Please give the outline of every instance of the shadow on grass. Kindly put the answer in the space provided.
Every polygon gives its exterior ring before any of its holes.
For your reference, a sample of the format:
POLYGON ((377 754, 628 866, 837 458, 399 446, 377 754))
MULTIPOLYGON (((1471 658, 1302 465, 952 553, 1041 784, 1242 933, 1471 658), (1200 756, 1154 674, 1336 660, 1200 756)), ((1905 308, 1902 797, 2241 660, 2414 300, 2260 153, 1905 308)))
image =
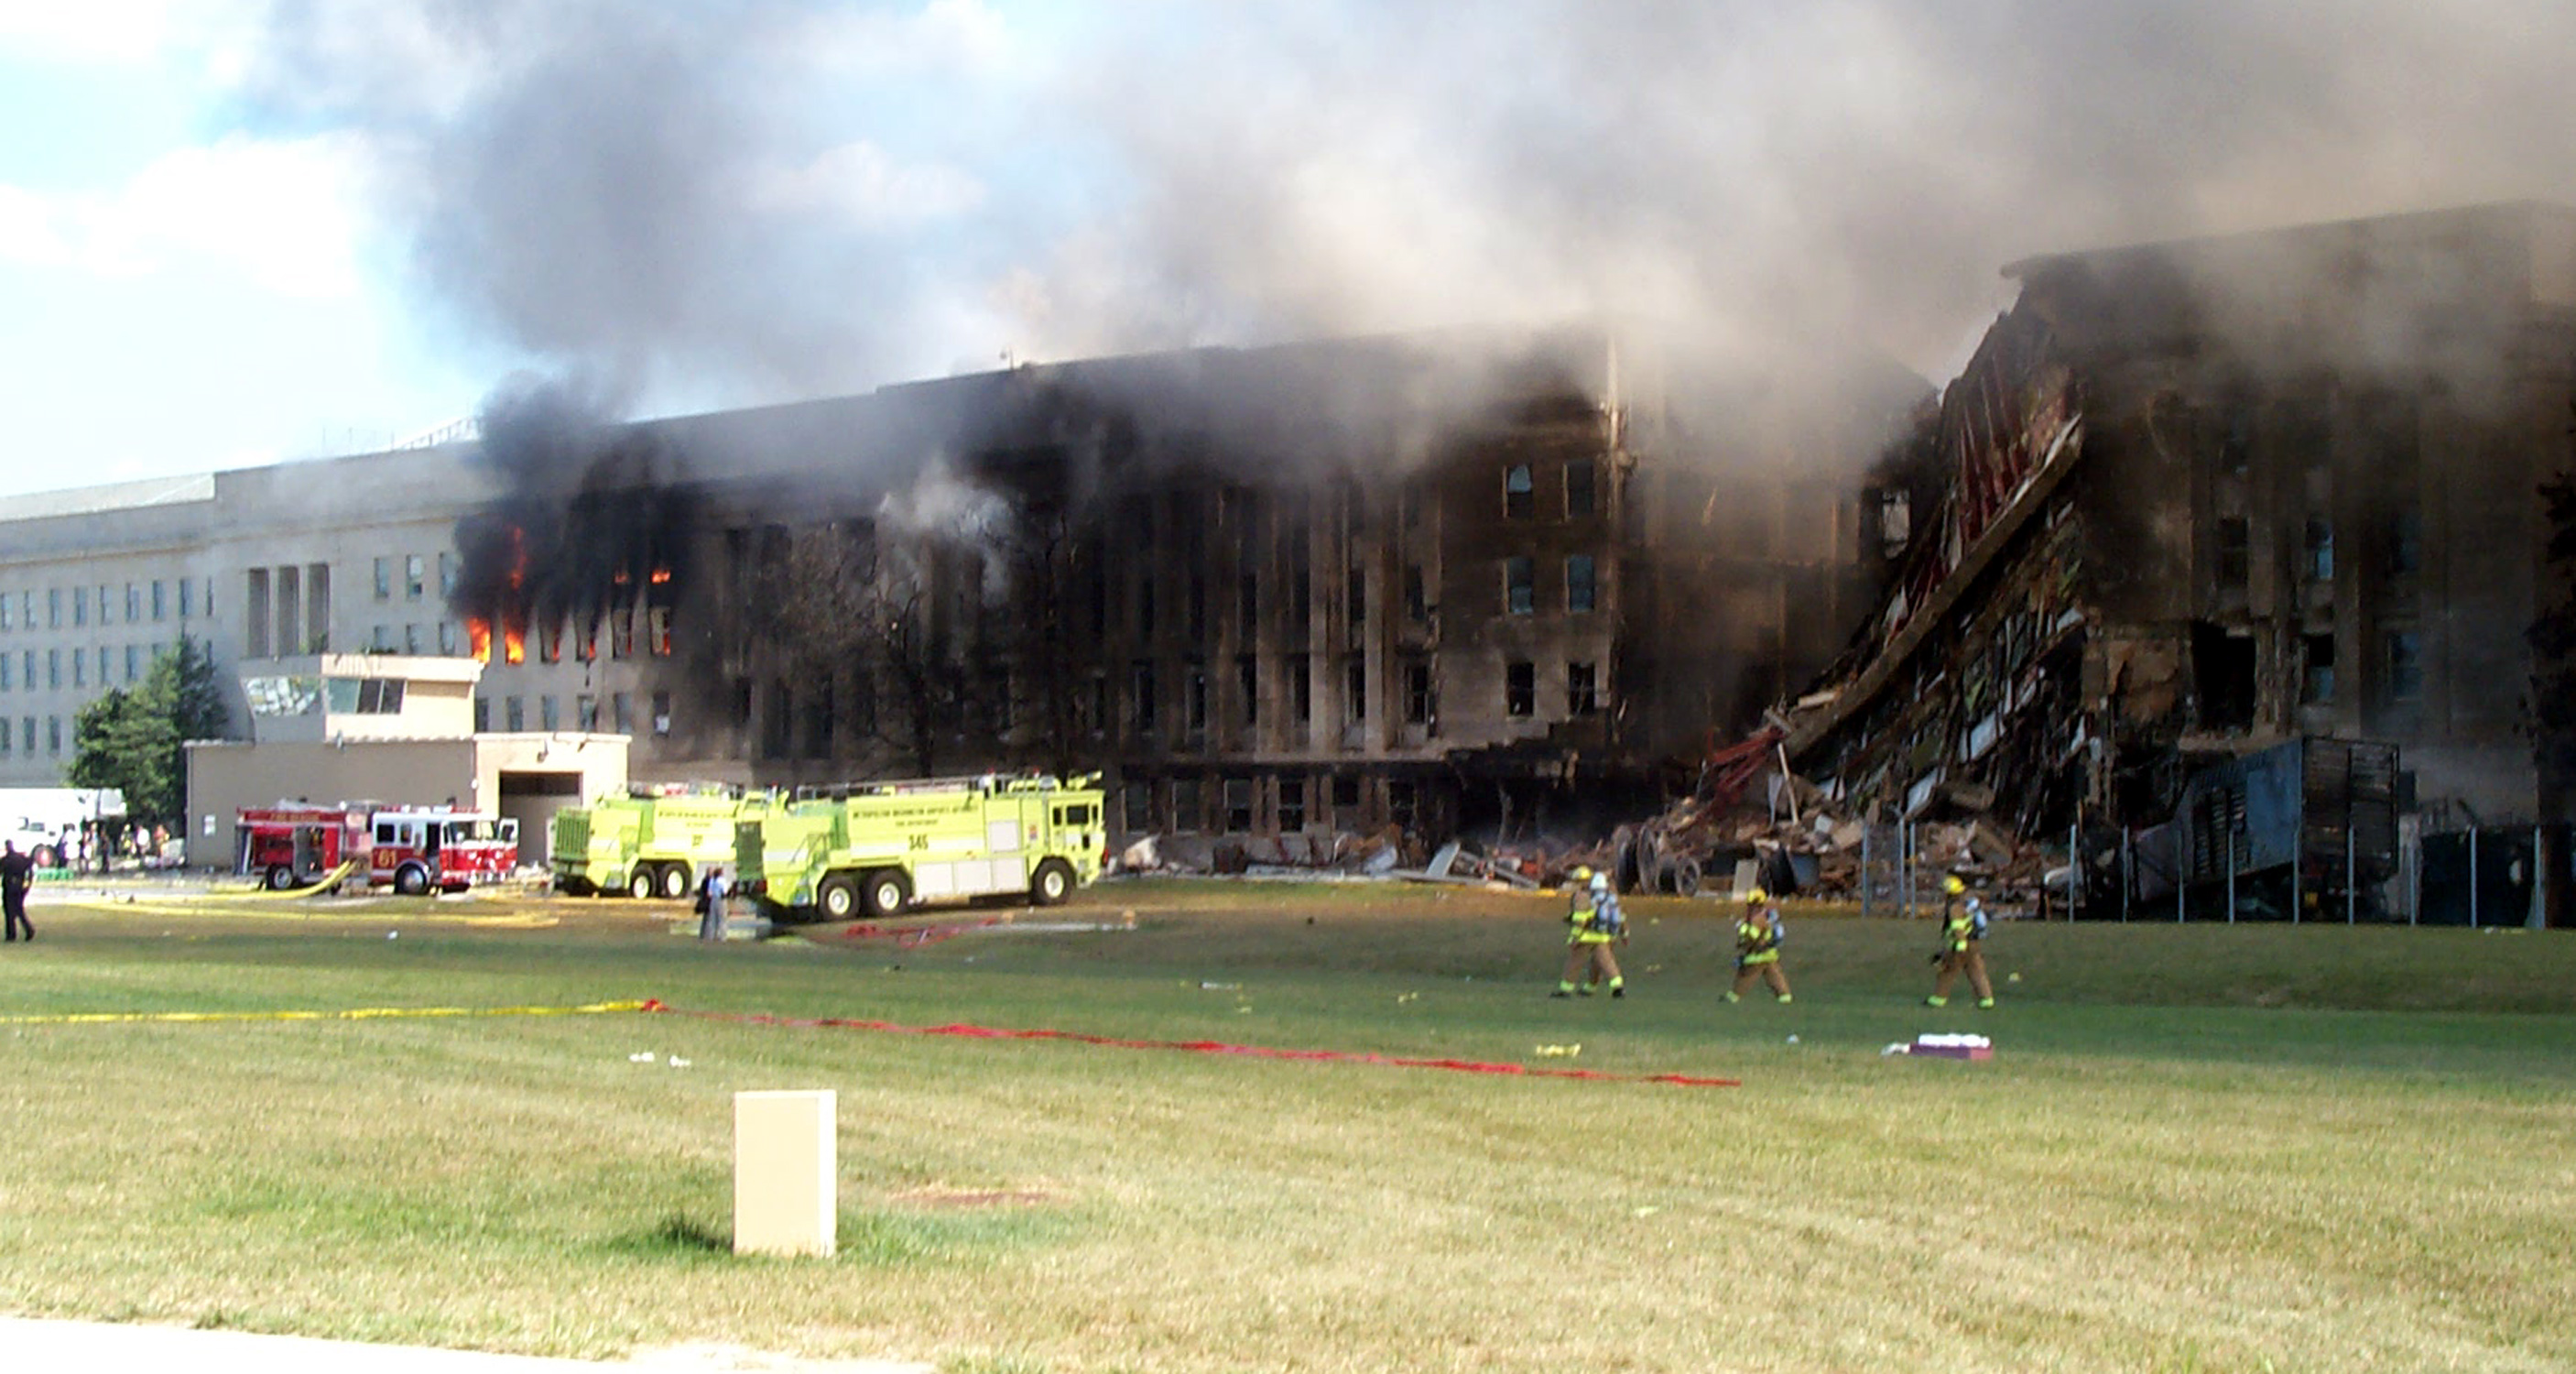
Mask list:
MULTIPOLYGON (((942 1263, 968 1263, 1024 1246, 1047 1243, 1060 1235, 1066 1223, 1056 1216, 996 1213, 955 1215, 845 1210, 839 1215, 837 1262, 868 1267, 903 1267, 942 1263)), ((736 1259, 729 1228, 676 1212, 646 1230, 608 1237, 598 1246, 603 1252, 640 1260, 694 1262, 736 1259)), ((769 1263, 767 1256, 744 1256, 745 1262, 769 1263)))
POLYGON ((602 1248, 609 1252, 641 1258, 696 1259, 732 1256, 732 1240, 728 1231, 683 1214, 672 1214, 648 1230, 610 1238, 602 1248))

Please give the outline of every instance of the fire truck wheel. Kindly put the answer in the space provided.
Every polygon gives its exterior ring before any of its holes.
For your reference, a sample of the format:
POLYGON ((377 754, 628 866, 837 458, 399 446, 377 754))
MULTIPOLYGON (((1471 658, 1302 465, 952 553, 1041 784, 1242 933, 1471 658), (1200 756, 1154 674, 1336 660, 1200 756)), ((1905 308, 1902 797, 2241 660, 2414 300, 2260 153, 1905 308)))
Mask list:
POLYGON ((847 874, 831 874, 823 880, 817 891, 816 905, 823 918, 832 921, 845 921, 853 918, 858 914, 860 895, 858 883, 847 874))
POLYGON ((876 871, 869 876, 865 895, 870 916, 887 917, 899 914, 910 900, 911 890, 908 877, 902 870, 889 868, 876 871))
POLYGON ((1031 895, 1035 904, 1043 906, 1059 905, 1067 899, 1074 885, 1074 877, 1069 866, 1059 859, 1048 859, 1041 863, 1034 874, 1031 885, 1031 895))
POLYGON ((265 886, 271 891, 285 891, 295 886, 295 874, 288 865, 270 865, 265 874, 265 886))
POLYGON ((427 870, 416 864, 406 864, 397 871, 394 882, 395 891, 404 895, 420 895, 428 891, 430 884, 427 870))
POLYGON ((629 875, 626 890, 629 896, 637 900, 649 900, 657 894, 659 885, 655 869, 649 865, 638 865, 629 875))
POLYGON ((660 895, 668 900, 678 900, 689 895, 692 887, 689 867, 684 863, 675 863, 660 867, 658 880, 660 895))

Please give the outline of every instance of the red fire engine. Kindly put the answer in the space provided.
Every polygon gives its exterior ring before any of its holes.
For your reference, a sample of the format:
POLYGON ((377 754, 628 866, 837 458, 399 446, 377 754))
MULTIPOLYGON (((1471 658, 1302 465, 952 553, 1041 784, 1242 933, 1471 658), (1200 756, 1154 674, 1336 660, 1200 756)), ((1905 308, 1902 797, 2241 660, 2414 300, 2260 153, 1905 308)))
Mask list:
POLYGON ((268 888, 281 890, 317 880, 344 862, 354 861, 369 883, 416 895, 437 888, 451 891, 500 880, 518 865, 517 820, 446 808, 403 808, 371 803, 295 804, 241 810, 236 822, 237 872, 260 877, 268 888))
POLYGON ((420 894, 434 887, 452 891, 501 880, 518 866, 518 821, 485 813, 440 808, 380 809, 374 813, 369 868, 371 884, 390 885, 403 894, 420 894))
POLYGON ((237 874, 261 877, 268 888, 278 891, 315 880, 352 858, 364 868, 370 846, 373 804, 359 803, 319 806, 299 803, 241 810, 236 821, 237 874))

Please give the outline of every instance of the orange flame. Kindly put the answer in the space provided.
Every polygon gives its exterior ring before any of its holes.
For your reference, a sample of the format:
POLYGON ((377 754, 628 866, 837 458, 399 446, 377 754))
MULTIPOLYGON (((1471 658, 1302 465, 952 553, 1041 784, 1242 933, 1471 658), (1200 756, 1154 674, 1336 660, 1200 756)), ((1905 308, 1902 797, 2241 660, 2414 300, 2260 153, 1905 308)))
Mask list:
POLYGON ((672 575, 668 568, 655 568, 650 575, 650 580, 655 586, 670 583, 672 575))
POLYGON ((492 628, 490 622, 478 617, 470 617, 467 621, 470 656, 477 660, 488 664, 491 660, 492 628))
POLYGON ((515 665, 523 663, 525 656, 525 630, 520 624, 512 623, 504 627, 504 656, 506 664, 515 665))

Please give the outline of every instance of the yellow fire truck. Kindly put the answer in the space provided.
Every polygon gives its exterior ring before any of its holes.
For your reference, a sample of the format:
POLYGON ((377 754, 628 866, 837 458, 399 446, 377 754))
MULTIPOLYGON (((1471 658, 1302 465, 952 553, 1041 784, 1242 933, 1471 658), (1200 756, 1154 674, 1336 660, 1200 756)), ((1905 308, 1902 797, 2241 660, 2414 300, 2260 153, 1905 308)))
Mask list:
POLYGON ((1105 799, 1094 774, 1073 778, 985 776, 867 783, 826 790, 807 789, 798 799, 741 821, 736 830, 737 890, 780 912, 803 912, 830 921, 895 914, 917 900, 965 898, 988 894, 1025 893, 1038 905, 1054 905, 1099 876, 1105 860, 1105 799))
POLYGON ((737 824, 747 815, 767 810, 772 799, 765 793, 746 794, 725 784, 630 784, 625 794, 604 797, 588 807, 565 808, 554 815, 551 867, 555 887, 570 893, 623 892, 634 897, 676 899, 688 896, 707 865, 732 862, 737 824))

